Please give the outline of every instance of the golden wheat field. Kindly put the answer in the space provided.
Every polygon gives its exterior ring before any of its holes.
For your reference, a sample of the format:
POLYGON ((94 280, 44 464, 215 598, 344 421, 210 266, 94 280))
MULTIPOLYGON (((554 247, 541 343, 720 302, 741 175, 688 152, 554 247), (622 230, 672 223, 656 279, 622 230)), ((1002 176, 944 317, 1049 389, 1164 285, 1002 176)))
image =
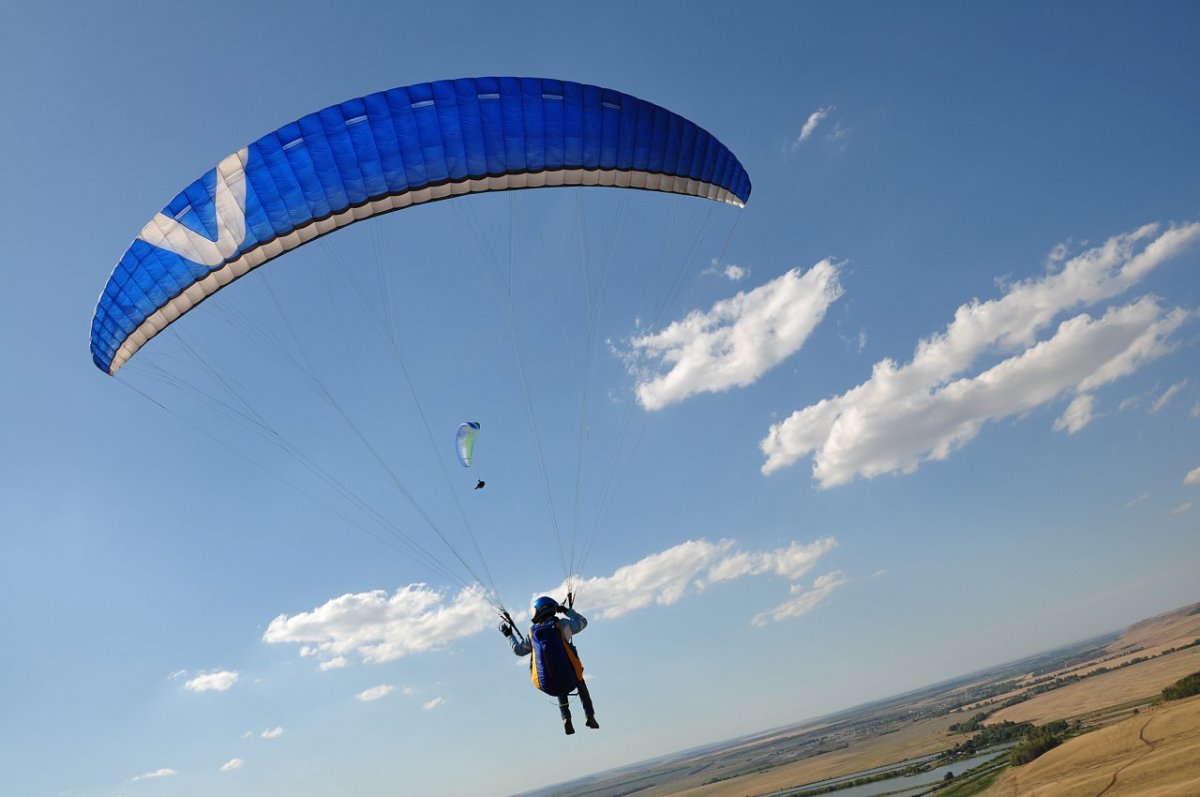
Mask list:
POLYGON ((983 796, 989 797, 1195 797, 1200 794, 1200 696, 1152 707, 1112 725, 1070 740, 1027 765, 1008 770, 983 796))
POLYGON ((1017 722, 1028 721, 1043 723, 1058 719, 1070 719, 1108 708, 1156 696, 1164 687, 1189 674, 1200 671, 1200 647, 1194 647, 1156 659, 1091 677, 1074 684, 1036 696, 1026 701, 998 711, 989 718, 989 723, 1007 720, 1017 722))

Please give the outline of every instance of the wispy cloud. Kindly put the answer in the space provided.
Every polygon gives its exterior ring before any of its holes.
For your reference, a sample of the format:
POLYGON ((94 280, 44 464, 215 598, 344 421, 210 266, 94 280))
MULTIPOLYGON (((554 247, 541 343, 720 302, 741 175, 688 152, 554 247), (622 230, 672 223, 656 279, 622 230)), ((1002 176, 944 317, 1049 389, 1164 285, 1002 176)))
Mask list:
POLYGON ((405 656, 444 647, 455 640, 470 636, 490 626, 494 612, 477 590, 463 589, 447 603, 443 593, 424 584, 410 584, 390 595, 383 590, 341 595, 310 611, 291 615, 280 615, 271 621, 263 637, 267 643, 288 643, 309 645, 329 660, 352 653, 369 663, 380 663, 396 660, 405 656))
POLYGON ((441 706, 447 701, 442 697, 436 697, 423 703, 422 708, 427 711, 436 709, 441 706))
POLYGON ((1061 263, 1070 255, 1071 249, 1071 241, 1061 242, 1052 247, 1043 260, 1043 267, 1048 271, 1052 271, 1058 268, 1061 263))
POLYGON ((1118 406, 1118 411, 1123 412, 1133 409, 1141 402, 1142 398, 1141 396, 1134 396, 1123 399, 1118 406))
POLYGON ((834 110, 835 106, 830 105, 819 109, 811 113, 803 125, 799 134, 792 143, 791 147, 794 151, 805 141, 809 139, 816 131, 821 122, 834 110))
POLYGON ((1094 416, 1094 408, 1095 400, 1093 396, 1085 393, 1077 396, 1073 399, 1064 412, 1055 422, 1052 427, 1054 431, 1066 431, 1070 434, 1074 434, 1090 423, 1094 416))
POLYGON ((239 674, 233 671, 218 671, 199 675, 185 682, 184 687, 190 691, 199 692, 213 691, 224 692, 238 682, 239 674))
POLYGON ((1149 493, 1143 493, 1135 498, 1130 500, 1125 503, 1125 508, 1131 508, 1143 502, 1149 498, 1149 493))
POLYGON ((1200 467, 1197 467, 1186 474, 1184 478, 1183 483, 1187 485, 1200 485, 1200 467))
POLYGON ((704 275, 715 275, 719 274, 733 282, 738 282, 744 279, 750 275, 751 271, 750 267, 733 264, 727 264, 722 266, 719 259, 713 258, 710 262, 710 266, 700 272, 704 275))
POLYGON ((817 577, 810 588, 806 588, 801 585, 792 585, 791 590, 794 597, 770 610, 756 615, 751 622, 757 626, 762 626, 772 621, 778 621, 798 617, 818 607, 837 588, 847 583, 848 580, 841 571, 835 570, 817 577))
POLYGON ((232 758, 220 767, 220 772, 228 772, 240 769, 244 766, 244 761, 239 758, 232 758))
POLYGON ((1156 414, 1169 404, 1187 384, 1188 380, 1185 379, 1170 386, 1159 398, 1154 401, 1149 410, 1150 414, 1156 414))
POLYGON ((260 735, 262 739, 275 739, 281 737, 284 733, 284 729, 280 726, 276 726, 276 727, 264 730, 260 735))
POLYGON ((1193 507, 1193 502, 1185 502, 1176 507, 1172 511, 1172 515, 1179 515, 1189 510, 1193 507))
POLYGON ((636 395, 646 410, 658 410, 702 392, 720 392, 749 385, 800 348, 831 306, 842 294, 837 266, 825 259, 805 273, 796 268, 759 287, 714 304, 708 312, 694 311, 660 331, 632 338, 625 362, 637 380, 636 395))
POLYGON ((386 696, 395 690, 395 685, 384 684, 369 688, 355 695, 355 698, 361 702, 370 702, 378 700, 386 696))
MULTIPOLYGON (((923 461, 944 459, 975 437, 986 422, 1022 414, 1069 392, 1081 396, 1128 374, 1170 350, 1172 334, 1191 316, 1185 309, 1165 310, 1153 296, 1108 309, 1097 319, 1083 312, 1060 323, 1048 339, 1038 339, 1059 314, 1114 298, 1128 290, 1159 265, 1179 255, 1200 240, 1200 223, 1161 228, 1150 224, 1063 261, 1059 271, 1012 285, 1000 299, 961 305, 945 331, 918 342, 912 361, 902 366, 891 360, 878 361, 870 379, 845 393, 810 405, 772 426, 760 445, 765 457, 763 472, 770 474, 812 454, 814 481, 826 488, 887 473, 914 471, 923 461), (966 372, 989 352, 1008 356, 997 364, 972 376, 966 372)), ((1076 423, 1084 417, 1082 403, 1073 414, 1076 423)))
POLYGON ((145 780, 176 776, 178 773, 170 768, 161 768, 156 770, 148 772, 133 777, 130 779, 134 782, 145 780))
POLYGON ((322 661, 318 664, 318 668, 322 671, 326 671, 334 669, 340 669, 347 666, 348 660, 343 656, 336 656, 336 657, 322 661))

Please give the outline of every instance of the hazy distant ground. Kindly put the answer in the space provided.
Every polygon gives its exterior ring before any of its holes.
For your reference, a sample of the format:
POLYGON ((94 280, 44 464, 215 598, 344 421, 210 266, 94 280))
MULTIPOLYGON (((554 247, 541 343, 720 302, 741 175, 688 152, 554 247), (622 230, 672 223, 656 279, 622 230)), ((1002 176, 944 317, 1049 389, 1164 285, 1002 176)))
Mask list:
POLYGON ((768 794, 944 751, 966 740, 968 735, 949 733, 949 727, 981 711, 990 712, 986 723, 1068 720, 1096 730, 1071 739, 1027 765, 1009 768, 984 794, 990 797, 1200 797, 1200 697, 1151 706, 1163 688, 1200 669, 1200 646, 1186 647, 1200 638, 1200 603, 1137 624, 1105 641, 1069 647, 986 673, 755 738, 733 742, 533 793, 539 797, 614 797, 743 797, 768 794), (1059 678, 1080 680, 1023 699, 1023 691, 1059 678))

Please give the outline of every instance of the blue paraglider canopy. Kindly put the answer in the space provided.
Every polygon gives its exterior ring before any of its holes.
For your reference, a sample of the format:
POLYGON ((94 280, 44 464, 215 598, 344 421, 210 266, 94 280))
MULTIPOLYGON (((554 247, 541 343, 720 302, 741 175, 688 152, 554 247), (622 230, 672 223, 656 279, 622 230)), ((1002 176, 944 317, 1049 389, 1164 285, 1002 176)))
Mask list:
POLYGON ((300 118, 238 150, 184 189, 147 223, 119 262, 100 296, 92 324, 91 349, 95 365, 113 375, 142 345, 211 294, 255 268, 311 240, 362 219, 419 204, 477 192, 558 186, 615 186, 691 195, 742 206, 752 190, 745 169, 725 146, 695 123, 656 105, 611 89, 545 78, 483 77, 415 84, 352 99, 300 118))

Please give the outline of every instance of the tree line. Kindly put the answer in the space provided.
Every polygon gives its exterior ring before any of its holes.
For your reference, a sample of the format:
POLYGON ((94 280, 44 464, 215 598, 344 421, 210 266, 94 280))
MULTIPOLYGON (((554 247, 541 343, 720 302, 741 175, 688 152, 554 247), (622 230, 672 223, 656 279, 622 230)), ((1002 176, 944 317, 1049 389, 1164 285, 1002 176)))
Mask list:
POLYGON ((1173 684, 1167 687, 1162 690, 1162 698, 1165 700, 1173 700, 1180 699, 1200 694, 1200 671, 1184 677, 1173 684))

